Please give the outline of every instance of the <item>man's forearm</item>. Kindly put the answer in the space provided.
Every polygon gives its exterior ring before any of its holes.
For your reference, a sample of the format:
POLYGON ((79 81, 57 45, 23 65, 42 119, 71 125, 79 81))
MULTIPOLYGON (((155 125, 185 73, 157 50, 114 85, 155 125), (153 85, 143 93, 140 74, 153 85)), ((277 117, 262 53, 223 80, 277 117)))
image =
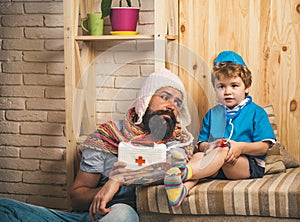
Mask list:
POLYGON ((94 197, 100 189, 100 187, 96 188, 94 188, 80 187, 70 193, 71 205, 74 211, 85 211, 89 210, 90 205, 92 202, 94 197))

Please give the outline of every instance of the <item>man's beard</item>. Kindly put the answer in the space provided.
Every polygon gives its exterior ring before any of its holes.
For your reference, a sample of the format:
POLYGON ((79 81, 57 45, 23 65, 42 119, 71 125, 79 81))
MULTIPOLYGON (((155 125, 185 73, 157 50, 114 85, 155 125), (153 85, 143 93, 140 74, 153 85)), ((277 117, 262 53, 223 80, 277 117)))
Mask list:
POLYGON ((166 140, 170 138, 172 136, 176 126, 177 122, 176 117, 173 112, 174 111, 168 110, 161 110, 155 111, 153 112, 148 109, 147 109, 144 116, 143 117, 142 124, 142 128, 146 131, 148 132, 155 142, 166 140))

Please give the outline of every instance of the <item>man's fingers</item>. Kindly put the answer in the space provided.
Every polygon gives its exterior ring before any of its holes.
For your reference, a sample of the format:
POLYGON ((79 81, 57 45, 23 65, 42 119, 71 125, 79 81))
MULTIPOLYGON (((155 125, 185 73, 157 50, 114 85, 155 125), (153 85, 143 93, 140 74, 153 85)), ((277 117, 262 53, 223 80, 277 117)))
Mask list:
POLYGON ((94 222, 94 214, 92 208, 92 204, 89 209, 89 215, 91 222, 94 222))
POLYGON ((106 208, 106 202, 104 201, 102 201, 99 208, 101 212, 103 212, 105 214, 109 212, 110 210, 110 208, 106 208))
POLYGON ((110 210, 110 208, 106 208, 106 201, 96 201, 96 202, 95 204, 95 200, 91 205, 89 209, 89 215, 91 222, 95 222, 94 217, 96 214, 101 215, 107 214, 110 210))
POLYGON ((123 173, 127 171, 128 170, 124 168, 128 165, 124 162, 121 162, 119 161, 114 163, 111 171, 109 175, 110 177, 115 175, 123 173))
POLYGON ((118 161, 113 164, 113 168, 121 168, 119 167, 123 168, 126 167, 126 163, 124 162, 118 161))

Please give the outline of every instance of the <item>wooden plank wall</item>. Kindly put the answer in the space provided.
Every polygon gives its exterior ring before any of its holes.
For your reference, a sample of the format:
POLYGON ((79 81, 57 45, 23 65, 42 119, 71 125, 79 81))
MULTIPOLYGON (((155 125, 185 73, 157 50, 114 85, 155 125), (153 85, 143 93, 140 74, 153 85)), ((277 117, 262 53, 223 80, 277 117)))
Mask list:
POLYGON ((300 86, 300 51, 299 47, 300 39, 300 0, 179 0, 179 43, 181 48, 179 56, 180 75, 184 80, 190 95, 199 111, 199 115, 201 119, 210 106, 215 105, 215 96, 210 81, 210 67, 215 56, 222 50, 233 50, 241 54, 253 74, 253 82, 250 94, 255 102, 262 106, 269 104, 274 106, 280 140, 295 157, 300 161, 300 86))

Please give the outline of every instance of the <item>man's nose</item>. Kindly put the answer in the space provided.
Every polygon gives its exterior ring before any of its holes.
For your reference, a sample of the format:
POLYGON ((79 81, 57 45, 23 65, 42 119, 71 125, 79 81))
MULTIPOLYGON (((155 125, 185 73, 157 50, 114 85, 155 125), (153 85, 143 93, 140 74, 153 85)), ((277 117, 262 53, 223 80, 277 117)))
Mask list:
POLYGON ((167 109, 171 109, 173 111, 177 108, 175 104, 175 103, 174 99, 170 99, 168 100, 167 101, 167 106, 166 104, 167 109))

